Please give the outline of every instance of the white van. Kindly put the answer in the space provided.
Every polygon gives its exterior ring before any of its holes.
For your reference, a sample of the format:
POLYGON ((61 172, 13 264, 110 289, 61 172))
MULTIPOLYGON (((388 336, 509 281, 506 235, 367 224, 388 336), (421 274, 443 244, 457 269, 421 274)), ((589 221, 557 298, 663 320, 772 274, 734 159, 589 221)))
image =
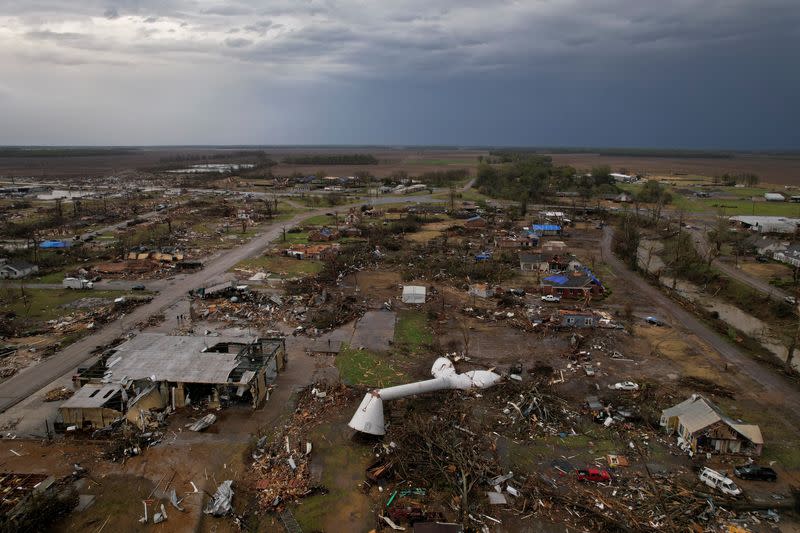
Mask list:
POLYGON ((729 478, 722 474, 709 468, 705 467, 700 473, 699 477, 704 483, 710 487, 715 488, 726 494, 733 496, 737 496, 742 493, 741 489, 729 478))

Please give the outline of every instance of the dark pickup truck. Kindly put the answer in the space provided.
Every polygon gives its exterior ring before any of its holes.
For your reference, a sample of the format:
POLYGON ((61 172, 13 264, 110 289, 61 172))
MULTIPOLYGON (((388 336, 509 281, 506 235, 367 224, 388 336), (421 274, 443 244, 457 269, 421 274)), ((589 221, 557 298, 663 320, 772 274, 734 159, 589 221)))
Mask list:
POLYGON ((744 465, 733 468, 736 476, 742 479, 748 480, 777 481, 777 473, 772 468, 755 465, 744 465))

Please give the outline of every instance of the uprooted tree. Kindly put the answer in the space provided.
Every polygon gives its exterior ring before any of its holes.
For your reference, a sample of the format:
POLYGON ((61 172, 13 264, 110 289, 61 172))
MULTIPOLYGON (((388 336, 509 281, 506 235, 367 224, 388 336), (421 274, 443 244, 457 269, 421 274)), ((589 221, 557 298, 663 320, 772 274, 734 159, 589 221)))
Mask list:
POLYGON ((463 402, 456 393, 443 394, 437 416, 432 416, 427 413, 415 414, 408 418, 397 436, 402 457, 397 466, 405 479, 423 480, 435 485, 449 487, 457 494, 460 507, 460 517, 463 522, 474 505, 472 498, 480 481, 494 474, 496 459, 489 450, 495 449, 492 441, 478 430, 471 431, 469 414, 463 409, 463 402))

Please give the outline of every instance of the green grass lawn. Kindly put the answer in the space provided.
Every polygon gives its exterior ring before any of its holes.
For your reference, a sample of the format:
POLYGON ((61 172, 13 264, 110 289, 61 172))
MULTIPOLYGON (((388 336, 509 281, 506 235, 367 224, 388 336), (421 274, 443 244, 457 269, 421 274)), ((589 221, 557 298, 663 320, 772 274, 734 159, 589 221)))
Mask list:
POLYGON ((344 343, 336 359, 336 364, 341 378, 344 383, 351 386, 362 385, 376 387, 385 387, 404 383, 408 379, 406 374, 394 368, 387 357, 380 356, 367 350, 357 350, 344 343))
POLYGON ((301 225, 320 225, 318 226, 333 225, 336 221, 336 217, 328 215, 318 215, 309 218, 302 221, 301 225))
POLYGON ((415 350, 422 346, 430 344, 433 340, 433 336, 428 324, 426 313, 419 311, 405 310, 398 313, 398 318, 395 329, 394 339, 395 343, 408 346, 411 350, 415 350))
POLYGON ((741 215, 772 216, 787 216, 796 217, 800 216, 800 204, 788 202, 771 202, 759 201, 753 202, 749 199, 690 198, 679 195, 673 195, 672 205, 687 212, 704 212, 717 213, 727 216, 741 215))
POLYGON ((62 306, 80 299, 89 297, 96 298, 116 298, 122 296, 136 294, 123 291, 76 290, 60 289, 25 289, 25 298, 21 294, 19 288, 3 288, 2 293, 2 309, 14 312, 19 317, 37 321, 45 321, 68 315, 76 310, 64 308, 62 306))
POLYGON ((61 283, 64 278, 67 277, 67 272, 73 272, 81 268, 89 269, 90 264, 85 263, 81 263, 68 266, 60 270, 40 275, 35 275, 30 279, 30 283, 42 283, 46 284, 61 283))
POLYGON ((284 242, 283 236, 278 237, 276 242, 286 244, 287 246, 293 244, 306 244, 309 242, 308 237, 308 232, 289 232, 287 231, 285 235, 286 239, 284 242))
POLYGON ((259 269, 291 277, 305 275, 311 275, 319 273, 323 268, 323 263, 318 261, 308 260, 300 260, 289 257, 277 256, 262 256, 245 260, 237 264, 233 269, 240 268, 255 270, 259 269))

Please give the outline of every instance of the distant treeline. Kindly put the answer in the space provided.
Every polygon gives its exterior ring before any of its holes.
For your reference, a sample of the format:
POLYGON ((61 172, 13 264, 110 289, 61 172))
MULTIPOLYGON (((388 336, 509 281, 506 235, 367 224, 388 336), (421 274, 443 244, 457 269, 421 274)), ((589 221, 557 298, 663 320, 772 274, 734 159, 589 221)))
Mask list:
POLYGON ((378 164, 378 160, 370 154, 321 154, 317 155, 309 155, 287 156, 282 161, 287 164, 308 165, 369 165, 378 164))
POLYGON ((447 186, 451 184, 465 179, 469 174, 468 170, 464 169, 451 169, 444 171, 432 171, 426 172, 417 177, 419 180, 430 186, 439 187, 447 186))
POLYGON ((712 151, 677 149, 622 148, 555 148, 538 148, 490 151, 490 156, 507 157, 511 154, 549 153, 554 154, 583 154, 588 153, 606 156, 645 157, 660 158, 700 158, 729 159, 735 157, 735 153, 722 151, 712 151))
POLYGON ((165 163, 199 161, 214 161, 255 157, 261 158, 266 156, 263 151, 240 150, 230 152, 209 154, 187 153, 177 154, 173 154, 159 158, 159 162, 165 163))
POLYGON ((75 157, 106 156, 127 155, 137 150, 132 148, 78 148, 60 147, 56 148, 38 147, 31 148, 19 147, 0 147, 0 158, 20 158, 43 157, 75 157))
POLYGON ((498 164, 488 164, 485 160, 479 164, 476 186, 481 192, 490 196, 524 202, 539 200, 558 191, 574 191, 587 198, 601 194, 619 193, 610 174, 610 168, 606 166, 593 168, 590 175, 578 174, 574 168, 569 166, 553 166, 551 157, 529 153, 524 155, 504 153, 493 156, 505 162, 498 164))

